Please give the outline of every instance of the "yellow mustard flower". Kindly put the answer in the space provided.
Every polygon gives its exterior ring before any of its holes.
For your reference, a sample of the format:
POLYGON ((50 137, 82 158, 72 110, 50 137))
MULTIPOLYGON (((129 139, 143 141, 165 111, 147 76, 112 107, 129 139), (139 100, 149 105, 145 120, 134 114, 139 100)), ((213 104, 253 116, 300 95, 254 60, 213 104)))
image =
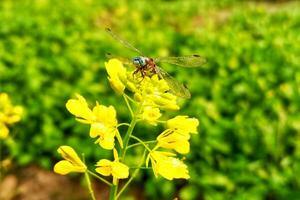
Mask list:
POLYGON ((87 168, 85 164, 81 161, 77 154, 72 147, 68 146, 60 146, 57 151, 65 160, 60 161, 54 165, 54 172, 63 175, 65 175, 71 172, 76 172, 83 173, 85 172, 87 168))
POLYGON ((97 167, 95 171, 104 176, 108 176, 112 175, 114 180, 114 184, 115 184, 117 179, 124 179, 128 178, 129 174, 129 167, 119 161, 118 155, 116 149, 113 150, 114 154, 114 161, 112 161, 105 159, 101 159, 101 160, 97 162, 96 167, 97 167))
POLYGON ((94 120, 95 122, 95 116, 91 109, 89 108, 88 104, 83 96, 76 94, 77 99, 71 99, 67 101, 66 106, 67 110, 72 114, 75 115, 77 120, 83 123, 91 124, 94 120))
POLYGON ((9 130, 7 125, 10 125, 15 123, 21 120, 21 117, 23 113, 23 108, 20 106, 13 106, 8 95, 5 93, 0 93, 0 139, 4 139, 8 137, 9 133, 9 130))
POLYGON ((190 118, 187 116, 177 116, 173 118, 168 120, 167 123, 167 127, 171 129, 186 135, 190 135, 188 134, 191 133, 197 134, 197 128, 199 124, 199 123, 198 119, 194 118, 190 118))
POLYGON ((158 108, 154 108, 150 106, 145 106, 142 112, 142 119, 153 125, 157 125, 156 121, 161 117, 161 114, 159 109, 158 108))
POLYGON ((177 110, 180 108, 177 104, 177 97, 169 92, 169 87, 165 80, 159 78, 157 74, 152 75, 151 77, 147 76, 143 77, 139 76, 139 74, 132 75, 132 73, 127 76, 128 83, 127 81, 127 83, 128 89, 132 91, 134 94, 134 99, 139 102, 141 102, 143 106, 149 106, 165 110, 177 110))
POLYGON ((113 106, 109 106, 99 105, 97 101, 96 106, 92 109, 89 108, 85 98, 77 94, 77 99, 70 99, 66 104, 66 108, 71 114, 75 115, 77 120, 83 123, 91 124, 90 135, 92 138, 99 137, 96 141, 102 148, 110 150, 114 148, 115 137, 117 137, 121 147, 123 147, 122 139, 117 128, 118 123, 116 117, 116 111, 113 106))
POLYGON ((179 153, 184 154, 188 153, 190 150, 190 146, 189 141, 190 137, 189 133, 193 133, 196 134, 197 132, 197 127, 199 123, 198 119, 194 118, 190 118, 187 116, 177 116, 167 121, 167 125, 168 129, 163 132, 157 137, 158 145, 157 147, 161 147, 169 149, 173 149, 179 153))
POLYGON ((9 133, 9 129, 7 127, 4 123, 0 123, 0 139, 4 139, 8 137, 9 133))
POLYGON ((185 134, 182 134, 173 130, 169 129, 167 129, 158 136, 157 139, 158 143, 158 147, 161 147, 169 149, 173 149, 179 153, 183 154, 187 154, 190 150, 190 145, 188 141, 189 140, 189 136, 185 134))
POLYGON ((153 152, 150 152, 147 159, 146 164, 148 166, 149 159, 151 160, 152 168, 154 173, 156 177, 159 175, 169 180, 178 179, 182 178, 183 179, 188 179, 190 178, 189 173, 187 167, 182 161, 177 158, 173 157, 176 155, 168 152, 155 151, 151 151, 153 152))
POLYGON ((106 70, 109 76, 108 79, 110 83, 111 86, 115 92, 122 95, 125 89, 127 72, 126 73, 126 69, 123 65, 122 62, 117 59, 111 59, 107 62, 105 62, 105 64, 106 70))

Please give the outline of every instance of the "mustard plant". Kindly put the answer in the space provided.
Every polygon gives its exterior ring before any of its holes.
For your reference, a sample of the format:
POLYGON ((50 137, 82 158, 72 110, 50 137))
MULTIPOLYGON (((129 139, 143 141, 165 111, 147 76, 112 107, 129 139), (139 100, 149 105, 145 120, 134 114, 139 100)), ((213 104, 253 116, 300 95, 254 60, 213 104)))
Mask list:
POLYGON ((187 154, 190 150, 190 134, 197 134, 197 128, 200 122, 195 118, 179 115, 165 121, 160 120, 163 111, 175 111, 181 109, 177 103, 177 97, 170 92, 170 88, 165 80, 161 79, 155 74, 143 77, 138 74, 133 74, 134 69, 131 70, 124 67, 123 63, 117 59, 110 59, 105 65, 108 76, 108 80, 112 88, 118 95, 122 96, 130 114, 131 119, 131 123, 119 123, 117 119, 117 112, 113 106, 105 106, 97 101, 92 109, 83 96, 76 94, 76 99, 71 99, 67 101, 66 106, 67 110, 76 117, 77 121, 90 126, 89 134, 101 148, 112 152, 115 160, 101 159, 95 164, 95 172, 88 169, 86 164, 81 160, 72 147, 66 146, 60 146, 57 151, 63 156, 64 160, 58 162, 54 167, 55 172, 63 175, 73 172, 84 173, 92 199, 94 200, 95 198, 90 182, 89 175, 92 175, 111 187, 109 200, 114 200, 119 199, 122 194, 138 173, 140 169, 151 169, 156 177, 161 176, 168 180, 179 179, 188 179, 190 178, 187 166, 182 160, 177 157, 178 154, 187 154), (146 123, 155 126, 159 123, 164 124, 166 128, 162 133, 158 134, 150 141, 146 141, 142 138, 137 137, 134 133, 134 129, 137 123, 146 123), (127 166, 126 155, 128 149, 137 147, 138 146, 144 146, 144 151, 140 158, 140 165, 136 167, 127 166), (120 133, 118 128, 123 125, 129 126, 126 133, 120 133), (120 188, 119 179, 128 179, 124 185, 120 188), (112 180, 105 178, 112 175, 112 180))

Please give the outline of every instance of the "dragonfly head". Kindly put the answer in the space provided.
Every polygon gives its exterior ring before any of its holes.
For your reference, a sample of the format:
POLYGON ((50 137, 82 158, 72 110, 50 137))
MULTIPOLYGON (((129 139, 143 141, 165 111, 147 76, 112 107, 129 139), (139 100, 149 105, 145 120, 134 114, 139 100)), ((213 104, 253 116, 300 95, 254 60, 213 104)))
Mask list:
POLYGON ((132 59, 134 65, 136 65, 141 66, 141 67, 146 65, 147 64, 146 59, 145 57, 137 56, 139 57, 134 57, 133 60, 132 59))

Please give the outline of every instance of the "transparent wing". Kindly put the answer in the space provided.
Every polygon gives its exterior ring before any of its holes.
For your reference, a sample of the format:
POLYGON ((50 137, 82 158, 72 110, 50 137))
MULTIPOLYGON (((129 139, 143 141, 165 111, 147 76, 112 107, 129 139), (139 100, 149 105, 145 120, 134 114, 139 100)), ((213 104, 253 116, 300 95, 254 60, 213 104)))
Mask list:
POLYGON ((133 65, 132 61, 129 59, 124 57, 113 55, 110 53, 106 53, 105 55, 108 59, 112 59, 115 58, 121 61, 123 64, 128 65, 133 65))
POLYGON ((171 57, 160 57, 153 60, 156 62, 163 62, 180 66, 185 67, 199 67, 201 66, 207 62, 205 58, 199 55, 191 55, 189 56, 171 57))
POLYGON ((136 52, 140 55, 143 55, 143 53, 132 45, 119 36, 115 33, 109 28, 105 28, 106 32, 112 36, 113 38, 119 42, 124 46, 129 49, 136 52))
POLYGON ((158 75, 166 81, 170 88, 171 93, 172 93, 177 96, 180 97, 189 99, 191 96, 190 92, 189 91, 185 85, 180 83, 174 78, 161 68, 157 67, 158 69, 158 75))

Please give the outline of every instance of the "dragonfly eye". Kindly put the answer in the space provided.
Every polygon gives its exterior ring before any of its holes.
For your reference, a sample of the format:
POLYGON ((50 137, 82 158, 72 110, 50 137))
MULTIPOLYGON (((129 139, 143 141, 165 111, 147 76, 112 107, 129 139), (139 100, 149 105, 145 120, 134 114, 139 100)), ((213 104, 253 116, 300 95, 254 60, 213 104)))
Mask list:
POLYGON ((133 58, 133 62, 135 65, 139 65, 140 63, 139 59, 140 60, 139 58, 133 58))
POLYGON ((140 57, 137 57, 133 58, 133 63, 136 65, 142 66, 146 65, 146 63, 145 59, 144 59, 140 57))

